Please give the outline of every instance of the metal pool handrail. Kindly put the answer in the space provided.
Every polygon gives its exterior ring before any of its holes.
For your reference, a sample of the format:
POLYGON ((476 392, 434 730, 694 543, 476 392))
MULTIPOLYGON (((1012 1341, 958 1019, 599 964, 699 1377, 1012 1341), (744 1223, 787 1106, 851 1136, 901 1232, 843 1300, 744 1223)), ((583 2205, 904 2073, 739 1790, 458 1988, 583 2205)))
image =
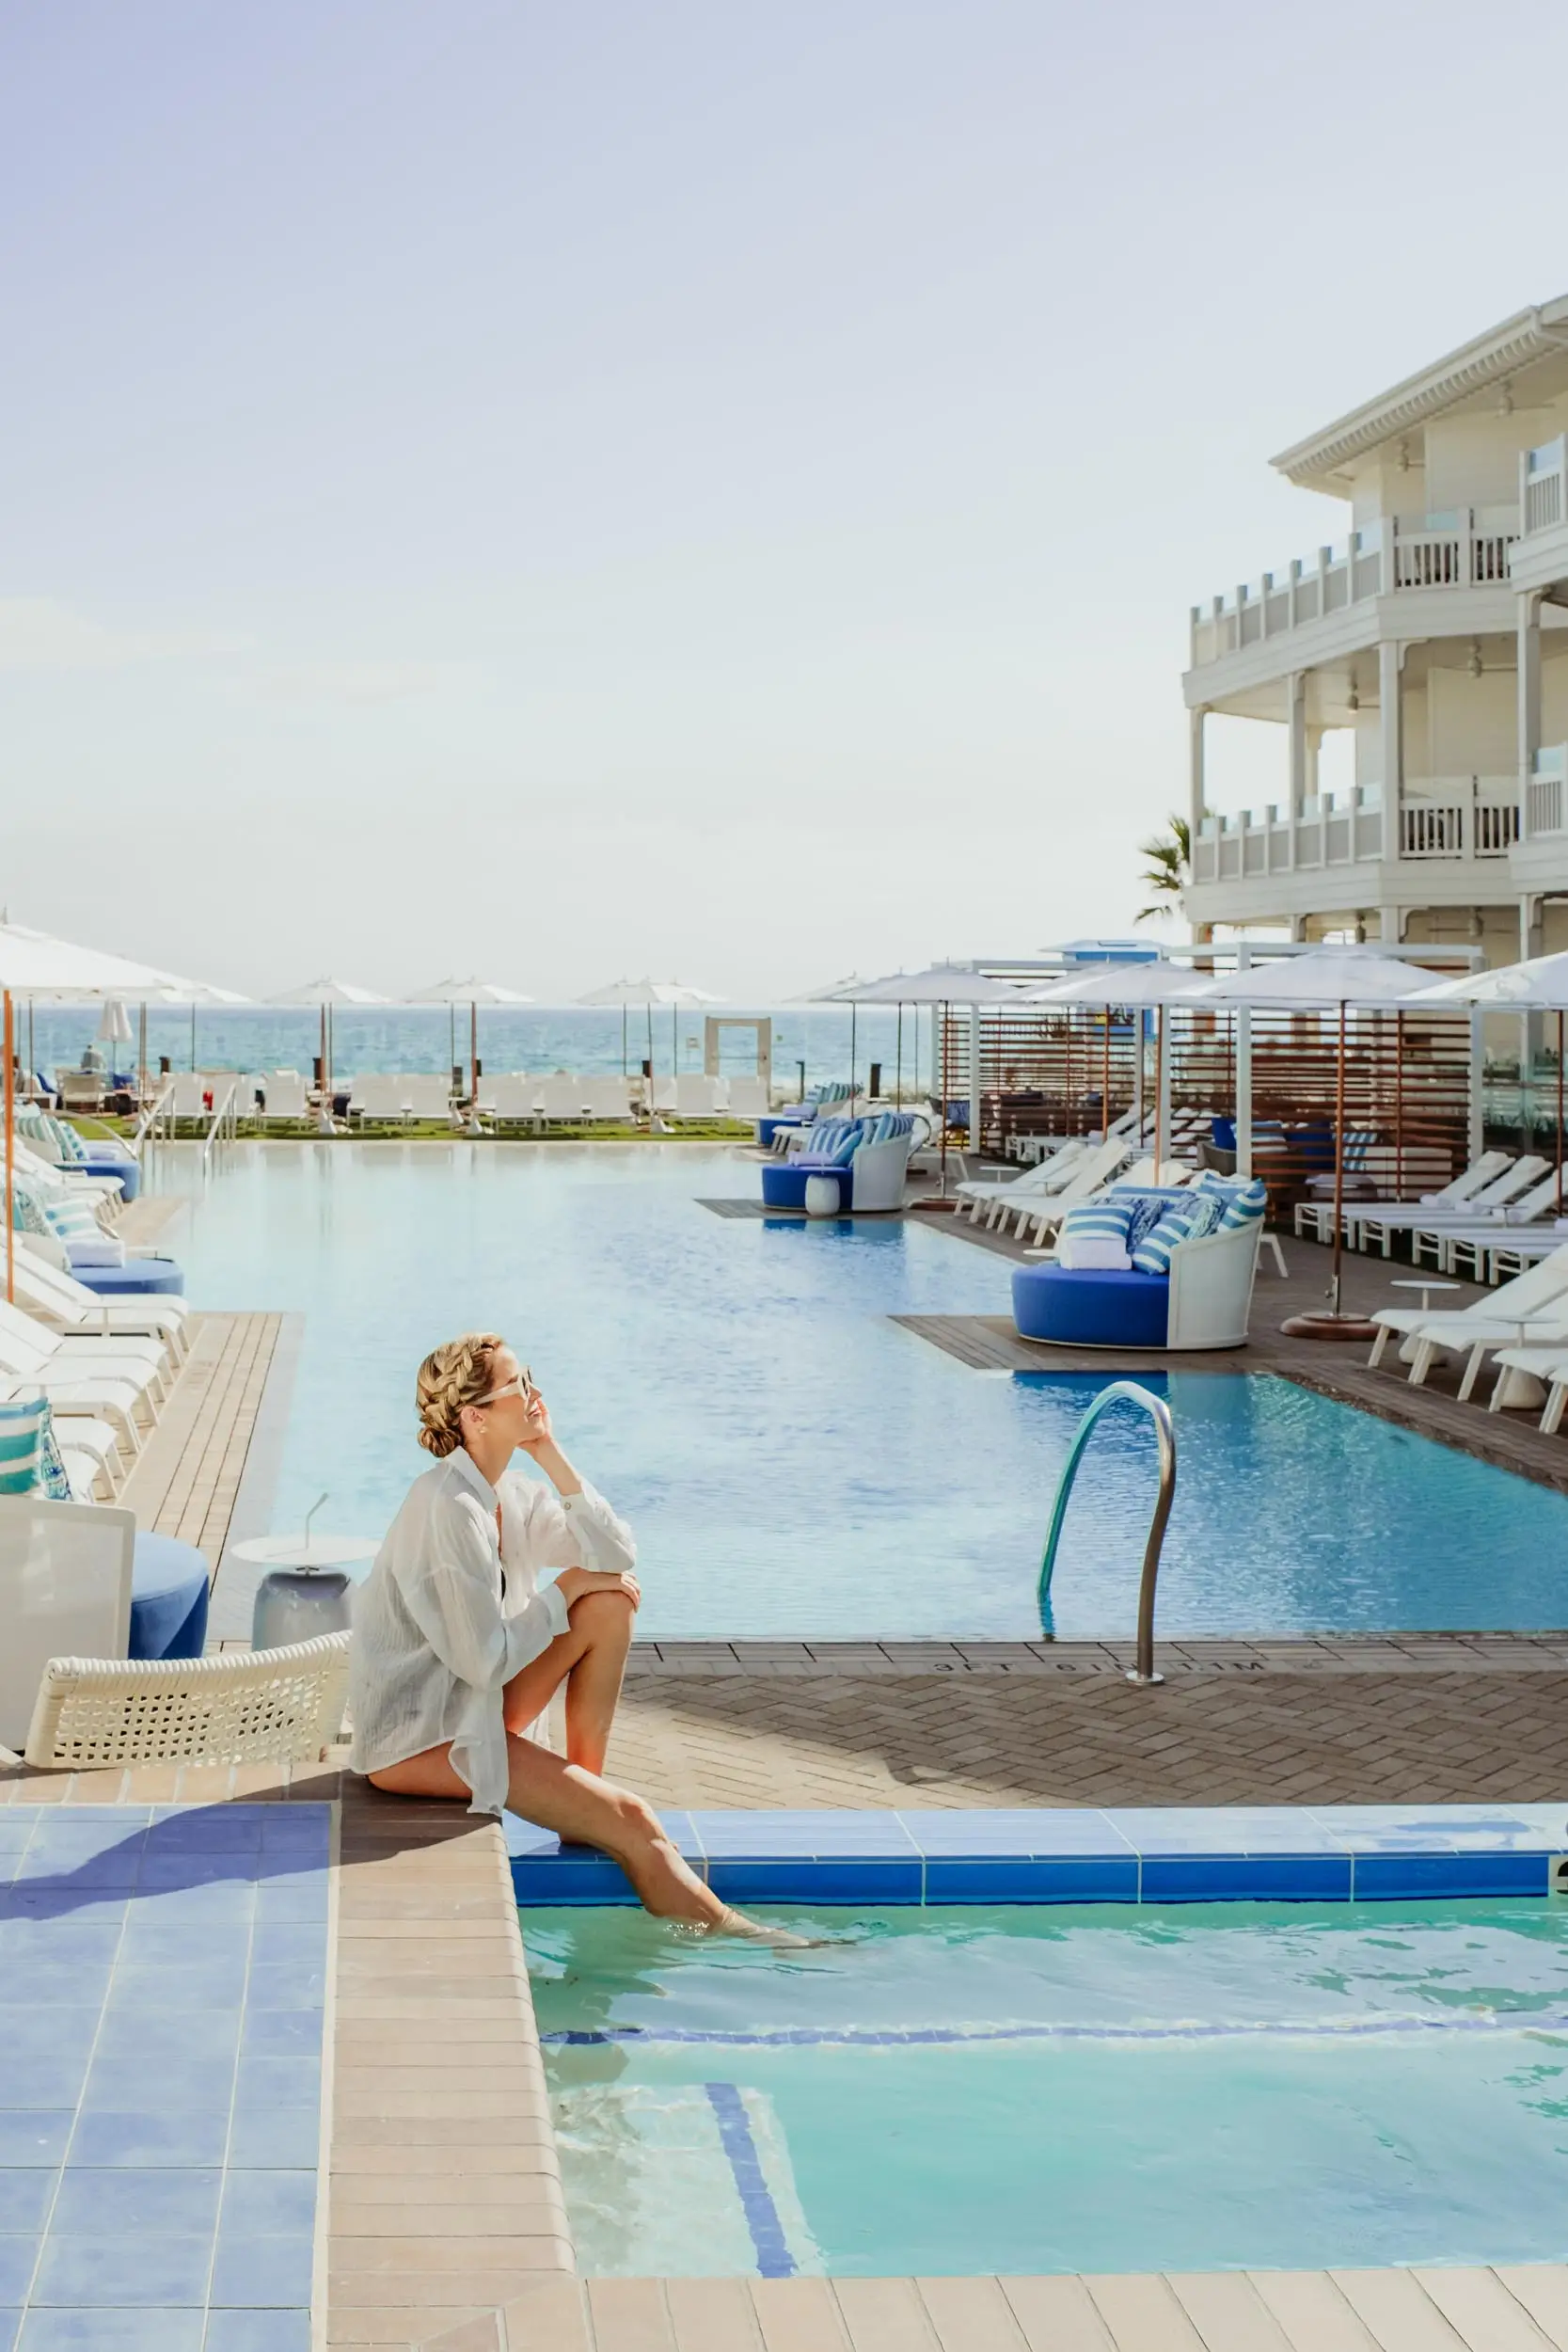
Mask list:
POLYGON ((1175 1492, 1178 1453, 1169 1405, 1137 1383, 1126 1380, 1110 1383, 1091 1403, 1079 1423, 1059 1482, 1042 1557, 1037 1597, 1043 1619, 1068 1503, 1085 1445, 1102 1412, 1115 1401, 1125 1400, 1146 1408, 1154 1424, 1159 1451, 1159 1490, 1148 1535, 1140 1582, 1136 1641, 1136 1665, 1125 1678, 1143 1686, 1161 1684, 1165 1678, 1153 1669, 1154 1608, 1159 1561, 1175 1492))

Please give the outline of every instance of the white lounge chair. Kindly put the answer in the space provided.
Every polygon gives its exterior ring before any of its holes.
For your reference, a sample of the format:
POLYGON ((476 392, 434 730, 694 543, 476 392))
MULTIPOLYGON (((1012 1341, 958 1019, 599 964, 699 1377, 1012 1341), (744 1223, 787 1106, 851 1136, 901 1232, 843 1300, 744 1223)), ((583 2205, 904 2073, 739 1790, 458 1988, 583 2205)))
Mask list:
POLYGON ((350 1634, 341 1631, 293 1645, 179 1661, 143 1663, 73 1656, 48 1657, 38 1678, 24 1750, 25 1762, 36 1770, 84 1771, 144 1764, 237 1765, 320 1761, 341 1726, 346 1693, 350 1634))
POLYGON ((39 1350, 52 1371, 57 1369, 74 1377, 77 1371, 112 1371, 141 1378, 150 1409, 164 1400, 175 1367, 165 1340, 155 1335, 67 1333, 49 1327, 23 1308, 0 1298, 0 1348, 7 1346, 39 1350))
POLYGON ((616 1075, 596 1075, 583 1078, 581 1082, 585 1112, 590 1120, 598 1123, 626 1124, 631 1117, 630 1089, 634 1081, 616 1075))
POLYGON ((591 1100, 587 1090, 591 1082, 576 1073, 554 1073, 537 1081, 538 1114, 545 1121, 576 1125, 587 1122, 592 1118, 591 1100))
MULTIPOLYGON (((1398 1307, 1376 1310, 1370 1319, 1378 1327, 1368 1366, 1374 1369, 1381 1361, 1391 1338, 1412 1341, 1423 1327, 1439 1320, 1451 1327, 1473 1316, 1480 1325, 1528 1319, 1558 1299, 1568 1298, 1568 1244, 1560 1244, 1535 1265, 1471 1306, 1438 1319, 1429 1309, 1398 1307)), ((1499 1344, 1510 1344, 1506 1337, 1499 1344)))
POLYGON ((1085 1138, 1069 1138, 1063 1149, 1023 1169, 1019 1175, 1006 1179, 970 1179, 956 1187, 960 1205, 969 1204, 973 1222, 977 1222, 984 1208, 988 1227, 994 1225, 1000 1216, 1004 1224, 1015 1208, 1062 1190, 1095 1146, 1085 1138))
POLYGON ((1127 1141, 1117 1139, 1095 1146, 1072 1170, 1069 1182, 1051 1196, 1019 1204, 1018 1230, 1022 1233, 1031 1228, 1037 1246, 1046 1232, 1053 1230, 1071 1207, 1100 1192, 1114 1181, 1132 1156, 1127 1141))
POLYGON ((1425 1315, 1409 1334, 1409 1385, 1422 1386, 1435 1359, 1445 1354, 1465 1355, 1465 1363, 1458 1392, 1460 1402, 1469 1399, 1486 1357, 1502 1349, 1559 1341, 1568 1347, 1568 1245, 1487 1297, 1449 1315, 1425 1315))
POLYGON ((1416 1229, 1430 1230, 1445 1222, 1468 1223, 1517 1200, 1541 1179, 1549 1165, 1543 1156, 1528 1155, 1514 1161, 1449 1213, 1431 1201, 1418 1204, 1355 1204, 1346 1208, 1346 1232, 1354 1247, 1369 1248, 1369 1236, 1381 1240, 1383 1256, 1390 1256, 1393 1233, 1416 1229))
POLYGON ((175 1360, 182 1360, 188 1351, 188 1307, 182 1298, 164 1295, 106 1300, 41 1254, 35 1235, 17 1233, 13 1254, 13 1274, 18 1302, 47 1326, 68 1332, 109 1338, 150 1335, 164 1340, 175 1360))
MULTIPOLYGON (((1480 1279, 1482 1262, 1500 1238, 1522 1236, 1538 1220, 1549 1225, 1559 1216, 1560 1185, 1555 1168, 1519 1199, 1485 1216, 1456 1211, 1451 1218, 1410 1230, 1412 1263, 1419 1268, 1429 1254, 1442 1272, 1451 1274, 1463 1271, 1461 1262, 1480 1279)), ((1568 1174, 1566 1170, 1561 1200, 1568 1205, 1568 1174)))
POLYGON ((135 1520, 134 1513, 117 1508, 54 1502, 29 1495, 0 1499, 0 1618, 6 1636, 0 1643, 0 1743, 14 1750, 27 1738, 40 1684, 52 1658, 63 1650, 82 1648, 122 1660, 128 1645, 135 1520))
POLYGON ((1497 1350, 1498 1375, 1489 1409, 1496 1412, 1508 1406, 1528 1406, 1544 1401, 1539 1426, 1543 1435, 1554 1435, 1560 1425, 1568 1400, 1568 1343, 1559 1343, 1497 1350))
POLYGON ((532 1123, 537 1116, 537 1105, 542 1080, 524 1073, 510 1073, 484 1079, 483 1085, 490 1115, 497 1123, 532 1123))
POLYGON ((728 1114, 736 1120, 755 1120, 767 1115, 770 1107, 768 1083, 757 1075, 741 1075, 729 1078, 728 1114))
POLYGON ((264 1097, 264 1107, 257 1113, 263 1124, 305 1121, 310 1114, 306 1082, 297 1071, 280 1070, 261 1074, 257 1082, 264 1097))
MULTIPOLYGON (((69 1361, 52 1360, 51 1350, 7 1330, 0 1333, 0 1378, 40 1391, 55 1412, 105 1420, 113 1426, 121 1450, 133 1457, 141 1451, 139 1412, 150 1426, 155 1415, 146 1366, 118 1359, 92 1365, 77 1358, 69 1361)), ((34 1327, 41 1343, 50 1337, 39 1327, 34 1327)))

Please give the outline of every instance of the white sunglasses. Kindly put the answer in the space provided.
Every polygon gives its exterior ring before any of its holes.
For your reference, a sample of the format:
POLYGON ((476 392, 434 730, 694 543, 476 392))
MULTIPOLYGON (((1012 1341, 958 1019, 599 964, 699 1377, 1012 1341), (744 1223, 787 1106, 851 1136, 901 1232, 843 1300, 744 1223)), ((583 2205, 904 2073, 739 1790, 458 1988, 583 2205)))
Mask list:
POLYGON ((471 1403, 477 1408, 515 1393, 525 1399, 538 1393, 532 1381, 531 1369, 524 1367, 516 1377, 471 1403))

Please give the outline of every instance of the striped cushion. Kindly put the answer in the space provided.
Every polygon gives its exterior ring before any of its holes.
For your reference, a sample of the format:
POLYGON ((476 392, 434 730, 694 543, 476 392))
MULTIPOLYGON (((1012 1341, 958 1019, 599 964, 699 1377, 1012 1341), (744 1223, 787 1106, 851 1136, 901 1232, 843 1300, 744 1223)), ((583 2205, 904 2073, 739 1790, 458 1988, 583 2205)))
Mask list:
POLYGON ((1127 1241, 1132 1200, 1109 1194, 1069 1209, 1062 1221, 1056 1250, 1057 1263, 1064 1267, 1126 1271, 1131 1263, 1127 1241))
POLYGON ((1222 1216, 1221 1230, 1230 1231, 1262 1219, 1268 1207, 1266 1187, 1260 1179, 1254 1178, 1231 1189, 1222 1216))
POLYGON ((1164 1212, 1132 1254, 1132 1267, 1142 1273, 1154 1276, 1168 1276, 1171 1255, 1176 1247, 1189 1236, 1190 1216, 1172 1207, 1164 1212))
POLYGON ((0 1496, 41 1494, 51 1500, 71 1501, 71 1491, 52 1426, 50 1405, 42 1394, 0 1402, 0 1496))
POLYGON ((1211 1191, 1194 1197, 1183 1212, 1188 1225, 1187 1239, 1196 1239, 1221 1229, 1225 1214, 1225 1202, 1211 1191))
POLYGON ((1145 1190, 1130 1189, 1125 1196, 1132 1204, 1127 1243, 1129 1253, 1135 1264, 1137 1249, 1165 1214, 1181 1205, 1181 1196, 1151 1188, 1145 1190))

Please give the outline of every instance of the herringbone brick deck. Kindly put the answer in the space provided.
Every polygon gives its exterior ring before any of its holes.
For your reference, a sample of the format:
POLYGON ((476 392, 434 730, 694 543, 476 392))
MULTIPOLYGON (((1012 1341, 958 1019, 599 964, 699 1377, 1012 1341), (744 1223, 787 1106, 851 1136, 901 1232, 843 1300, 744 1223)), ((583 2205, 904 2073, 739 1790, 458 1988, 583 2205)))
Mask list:
POLYGON ((1243 1678, 1199 1670, 1155 1690, 1133 1688, 1113 1674, 1074 1677, 956 1675, 861 1677, 846 1672, 779 1678, 631 1674, 617 1722, 608 1769, 660 1804, 722 1806, 1073 1804, 1524 1801, 1568 1798, 1568 1685, 1561 1671, 1374 1673, 1350 1663, 1338 1672, 1317 1663, 1310 1672, 1275 1671, 1243 1678))

